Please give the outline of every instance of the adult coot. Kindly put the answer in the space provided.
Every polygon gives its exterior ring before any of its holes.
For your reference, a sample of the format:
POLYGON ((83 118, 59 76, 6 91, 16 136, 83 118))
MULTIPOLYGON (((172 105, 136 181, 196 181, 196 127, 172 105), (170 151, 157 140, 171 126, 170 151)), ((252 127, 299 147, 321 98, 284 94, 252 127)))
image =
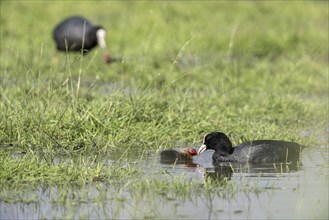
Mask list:
POLYGON ((91 22, 84 18, 80 16, 72 16, 67 18, 56 26, 53 32, 53 36, 56 43, 57 49, 60 51, 77 51, 83 53, 85 53, 89 51, 97 45, 99 45, 104 51, 103 57, 103 61, 107 63, 111 62, 110 56, 106 49, 105 37, 106 33, 104 28, 100 26, 94 26, 91 22))
POLYGON ((182 162, 191 161, 192 157, 198 154, 197 150, 193 148, 185 148, 179 151, 174 149, 172 149, 164 150, 160 152, 160 161, 163 163, 169 163, 182 162))
POLYGON ((202 154, 206 150, 211 149, 215 151, 212 157, 213 163, 228 162, 249 162, 254 163, 258 162, 267 163, 287 163, 299 160, 300 154, 303 148, 304 147, 296 143, 292 142, 273 140, 257 140, 245 143, 232 147, 232 144, 228 137, 223 133, 219 132, 212 132, 205 135, 204 138, 203 143, 198 152, 198 154, 202 154))

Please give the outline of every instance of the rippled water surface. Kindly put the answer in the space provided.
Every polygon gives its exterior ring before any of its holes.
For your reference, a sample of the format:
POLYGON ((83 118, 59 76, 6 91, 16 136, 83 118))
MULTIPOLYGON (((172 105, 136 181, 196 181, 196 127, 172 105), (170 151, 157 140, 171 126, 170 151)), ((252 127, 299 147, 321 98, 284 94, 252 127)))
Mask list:
MULTIPOLYGON (((92 218, 97 219, 104 218, 111 219, 142 218, 175 219, 179 218, 192 219, 328 219, 328 148, 306 148, 303 153, 301 166, 278 166, 269 165, 265 166, 255 165, 244 166, 237 164, 225 165, 214 167, 211 162, 211 152, 204 153, 202 157, 195 157, 192 163, 173 164, 161 164, 155 152, 151 152, 145 161, 140 164, 145 172, 145 176, 158 170, 159 174, 163 173, 167 176, 180 177, 201 183, 199 188, 203 188, 204 178, 209 177, 215 180, 219 178, 227 177, 229 183, 236 183, 236 189, 232 192, 228 192, 208 194, 202 193, 189 196, 180 196, 172 192, 162 195, 146 196, 133 194, 124 186, 119 187, 101 183, 87 186, 83 189, 68 188, 64 195, 57 187, 41 187, 28 191, 18 193, 22 199, 15 201, 5 201, 1 199, 0 205, 1 219, 25 219, 48 218, 92 218), (246 190, 244 186, 249 186, 250 190, 246 190)), ((18 192, 2 192, 2 195, 13 193, 18 192)))

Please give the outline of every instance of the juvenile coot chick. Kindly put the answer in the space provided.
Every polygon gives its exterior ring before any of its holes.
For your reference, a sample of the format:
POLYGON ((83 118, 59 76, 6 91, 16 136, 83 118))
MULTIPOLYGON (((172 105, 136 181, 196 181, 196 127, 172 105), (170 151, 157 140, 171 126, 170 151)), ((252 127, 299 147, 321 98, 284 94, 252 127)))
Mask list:
POLYGON ((107 63, 111 62, 110 56, 106 49, 105 37, 106 33, 104 28, 100 26, 94 26, 91 22, 84 18, 79 16, 73 16, 67 18, 56 26, 53 32, 53 36, 56 43, 57 50, 62 51, 75 51, 85 53, 91 50, 98 44, 104 51, 103 57, 103 61, 107 63))
POLYGON ((304 147, 296 143, 292 142, 273 140, 257 140, 245 143, 232 147, 232 144, 228 137, 223 133, 219 132, 213 132, 205 135, 202 146, 201 146, 197 154, 202 154, 206 150, 211 149, 215 151, 212 157, 213 163, 228 162, 248 162, 255 163, 259 162, 266 163, 288 163, 294 161, 299 161, 300 154, 303 148, 304 147))
POLYGON ((187 161, 191 160, 193 156, 197 155, 199 153, 195 150, 197 149, 190 148, 186 148, 180 151, 179 151, 172 149, 164 150, 160 152, 160 158, 161 162, 168 163, 174 163, 178 161, 184 162, 187 161))

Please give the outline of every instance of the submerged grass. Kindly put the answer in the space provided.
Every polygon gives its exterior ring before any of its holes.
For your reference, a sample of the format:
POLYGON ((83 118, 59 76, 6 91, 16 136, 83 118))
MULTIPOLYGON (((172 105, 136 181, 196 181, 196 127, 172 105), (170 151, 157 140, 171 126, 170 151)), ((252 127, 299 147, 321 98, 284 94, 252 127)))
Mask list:
MULTIPOLYGON (((2 1, 1 5, 0 154, 0 182, 1 200, 8 199, 7 191, 43 184, 55 186, 74 185, 81 187, 91 184, 109 183, 121 186, 121 194, 130 193, 132 198, 149 200, 160 195, 170 199, 212 194, 214 189, 222 196, 242 189, 229 184, 219 186, 214 182, 190 182, 180 177, 161 179, 151 176, 144 179, 144 172, 131 161, 139 162, 135 154, 143 154, 151 149, 155 150, 174 147, 179 143, 199 143, 206 132, 217 130, 227 133, 235 144, 254 139, 278 139, 295 141, 310 147, 319 145, 318 138, 328 126, 328 2, 192 2, 188 4, 181 2, 86 2, 77 5, 73 2, 31 2, 27 3, 2 1), (83 57, 75 54, 58 54, 59 64, 51 64, 54 48, 50 33, 55 24, 64 17, 72 13, 72 7, 75 14, 81 14, 108 28, 108 44, 113 56, 121 57, 122 61, 108 66, 101 63, 98 48, 83 57), (107 165, 107 157, 115 161, 107 165), (308 135, 301 135, 306 130, 308 135)), ((116 199, 124 198, 118 193, 116 199)))

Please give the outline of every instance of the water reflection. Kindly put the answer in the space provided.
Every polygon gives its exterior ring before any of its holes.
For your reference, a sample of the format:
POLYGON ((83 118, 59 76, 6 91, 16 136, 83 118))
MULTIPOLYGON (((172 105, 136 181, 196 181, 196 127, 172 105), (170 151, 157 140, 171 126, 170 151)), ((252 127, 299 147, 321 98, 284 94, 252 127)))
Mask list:
MULTIPOLYGON (((71 186, 65 186, 58 190, 57 186, 32 188, 26 191, 0 191, 0 211, 2 219, 72 218, 123 219, 133 218, 138 219, 149 218, 178 219, 271 219, 275 218, 290 219, 305 218, 309 219, 328 218, 328 155, 328 149, 311 149, 304 151, 302 160, 303 164, 244 164, 224 163, 214 166, 209 158, 198 157, 191 160, 178 160, 171 163, 160 161, 155 152, 148 154, 147 159, 135 166, 141 166, 145 171, 145 178, 155 173, 155 177, 161 181, 163 176, 167 176, 169 180, 175 177, 186 178, 188 182, 193 179, 198 182, 198 186, 192 194, 183 194, 178 184, 177 190, 166 191, 156 190, 149 192, 147 187, 138 186, 145 191, 138 191, 129 188, 129 181, 121 186, 99 182, 89 184, 84 188, 75 188, 71 186), (217 181, 220 183, 207 189, 207 180, 217 181), (223 188, 217 192, 213 187, 223 188)), ((140 182, 144 184, 152 184, 152 178, 148 181, 140 182)), ((207 156, 211 157, 211 153, 207 156)))
POLYGON ((241 175, 242 174, 247 175, 251 177, 255 176, 272 177, 276 177, 282 175, 286 173, 290 173, 299 171, 302 167, 302 163, 300 161, 291 163, 243 163, 233 162, 235 163, 224 162, 217 164, 209 163, 209 161, 212 161, 211 154, 206 155, 208 156, 202 158, 198 157, 190 158, 160 158, 160 163, 164 165, 177 166, 181 169, 188 168, 193 168, 204 176, 204 180, 209 178, 213 180, 220 181, 224 179, 230 180, 233 174, 241 175))
POLYGON ((233 172, 233 170, 231 166, 222 166, 218 165, 213 168, 206 168, 204 174, 204 179, 207 180, 211 179, 211 180, 220 182, 224 180, 230 180, 232 176, 233 172))

